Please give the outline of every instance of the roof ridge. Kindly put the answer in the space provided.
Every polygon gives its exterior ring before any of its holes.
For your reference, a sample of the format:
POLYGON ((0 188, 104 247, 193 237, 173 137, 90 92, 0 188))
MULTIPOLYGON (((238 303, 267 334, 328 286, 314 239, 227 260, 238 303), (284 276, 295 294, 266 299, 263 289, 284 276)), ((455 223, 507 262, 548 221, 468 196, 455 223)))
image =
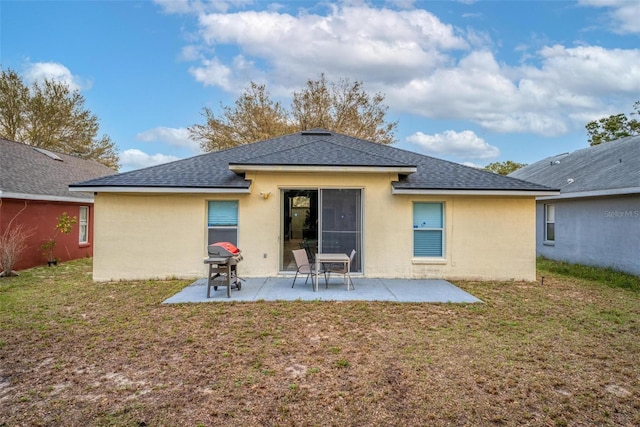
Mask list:
MULTIPOLYGON (((315 141, 311 141, 303 143, 302 142, 298 144, 293 147, 289 146, 285 148, 281 148, 268 152, 270 153, 264 154, 265 153, 244 158, 240 161, 230 162, 233 163, 238 163, 253 160, 258 158, 272 155, 281 153, 305 146, 312 145, 315 141)), ((268 141, 267 139, 262 141, 268 141)), ((250 145, 249 143, 244 145, 250 145)), ((295 134, 300 133, 299 131, 295 134)), ((270 139, 275 139, 274 137, 270 139)), ((295 135, 291 134, 289 135, 295 135)), ((255 143, 250 143, 253 144, 255 143)))

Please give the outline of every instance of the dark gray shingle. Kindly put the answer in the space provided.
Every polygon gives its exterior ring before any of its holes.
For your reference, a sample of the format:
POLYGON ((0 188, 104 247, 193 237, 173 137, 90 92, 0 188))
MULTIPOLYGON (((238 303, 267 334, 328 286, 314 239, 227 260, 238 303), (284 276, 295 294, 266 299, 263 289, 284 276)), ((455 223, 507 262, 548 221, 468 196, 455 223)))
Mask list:
POLYGON ((0 138, 0 189, 3 193, 24 194, 33 196, 66 197, 85 199, 93 197, 86 194, 69 191, 69 184, 116 173, 115 171, 97 162, 61 153, 54 153, 37 149, 33 146, 0 138), (53 158, 57 156, 60 160, 53 158))
POLYGON ((547 158, 513 172, 509 176, 561 189, 561 194, 598 191, 618 190, 640 188, 640 135, 609 142, 568 153, 547 158))
POLYGON ((315 128, 313 131, 299 132, 249 144, 218 152, 213 152, 174 162, 76 184, 74 187, 171 187, 194 188, 248 188, 250 183, 241 176, 229 170, 229 165, 284 165, 390 167, 417 167, 417 172, 404 177, 393 185, 396 189, 426 190, 433 189, 448 190, 549 191, 547 187, 446 161, 385 145, 315 128))

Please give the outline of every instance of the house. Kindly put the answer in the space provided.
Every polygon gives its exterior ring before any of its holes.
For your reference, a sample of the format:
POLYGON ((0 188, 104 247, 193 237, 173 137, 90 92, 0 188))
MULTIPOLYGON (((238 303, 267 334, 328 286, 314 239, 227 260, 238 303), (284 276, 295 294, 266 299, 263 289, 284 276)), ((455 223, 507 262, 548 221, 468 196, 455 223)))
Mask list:
POLYGON ((608 267, 640 276, 640 136, 633 136, 545 159, 514 172, 509 176, 561 189, 560 194, 553 196, 540 196, 537 201, 537 225, 536 240, 537 254, 550 259, 602 267, 608 267))
POLYGON ((18 270, 46 264, 48 260, 43 253, 41 245, 53 238, 57 241, 52 255, 61 261, 93 256, 93 195, 69 191, 68 185, 81 180, 91 179, 116 173, 115 171, 99 163, 60 153, 56 153, 29 145, 0 138, 0 235, 10 226, 21 225, 32 234, 26 242, 26 248, 14 268, 18 270), (55 232, 58 219, 65 211, 70 218, 75 217, 77 221, 69 234, 55 232))
POLYGON ((305 242, 323 253, 356 253, 351 272, 368 277, 535 280, 535 197, 558 193, 546 187, 321 129, 313 129, 164 164, 74 184, 72 190, 95 192, 95 224, 94 279, 98 281, 175 277, 188 278, 205 276, 206 245, 220 241, 235 243, 243 252, 244 260, 239 267, 239 277, 272 277, 296 271, 291 252, 305 242))

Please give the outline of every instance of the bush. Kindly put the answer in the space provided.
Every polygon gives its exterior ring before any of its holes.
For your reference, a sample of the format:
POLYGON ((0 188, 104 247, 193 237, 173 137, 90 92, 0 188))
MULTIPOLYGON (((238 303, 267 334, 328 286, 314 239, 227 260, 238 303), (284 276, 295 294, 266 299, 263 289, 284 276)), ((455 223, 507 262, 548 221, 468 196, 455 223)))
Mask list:
POLYGON ((32 231, 26 229, 22 223, 12 228, 10 221, 8 228, 0 235, 0 271, 1 269, 0 276, 11 276, 16 274, 13 270, 13 268, 20 258, 26 247, 26 240, 32 235, 32 231))

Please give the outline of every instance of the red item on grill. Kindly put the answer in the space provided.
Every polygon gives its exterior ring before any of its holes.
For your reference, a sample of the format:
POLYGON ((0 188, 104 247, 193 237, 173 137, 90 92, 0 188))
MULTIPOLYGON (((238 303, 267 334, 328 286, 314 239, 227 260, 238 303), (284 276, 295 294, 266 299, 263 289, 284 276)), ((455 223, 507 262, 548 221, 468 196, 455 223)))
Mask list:
POLYGON ((219 256, 231 256, 237 255, 241 252, 236 246, 229 242, 217 242, 209 245, 209 254, 215 254, 219 256))

